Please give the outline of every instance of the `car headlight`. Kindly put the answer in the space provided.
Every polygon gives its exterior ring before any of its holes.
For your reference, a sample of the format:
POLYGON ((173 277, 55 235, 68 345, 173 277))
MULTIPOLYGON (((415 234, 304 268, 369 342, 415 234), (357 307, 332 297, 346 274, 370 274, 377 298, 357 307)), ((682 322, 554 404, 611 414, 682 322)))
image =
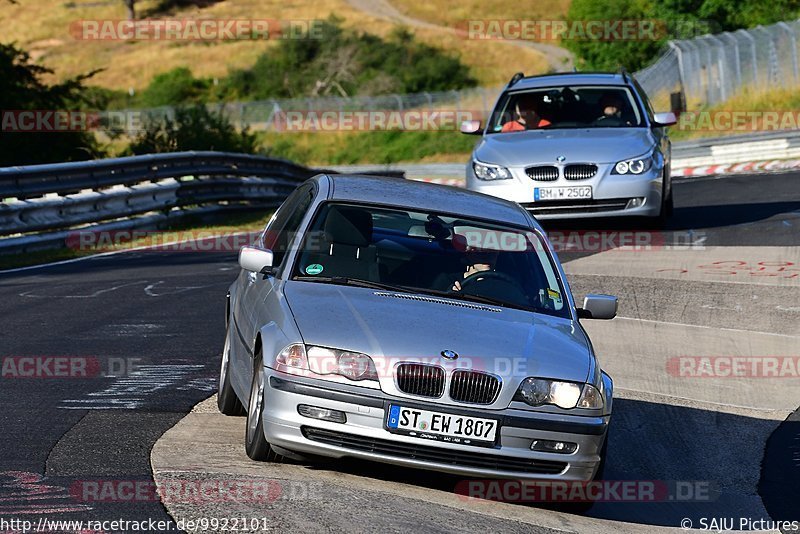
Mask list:
POLYGON ((368 355, 360 353, 316 346, 308 346, 306 350, 310 370, 318 374, 324 375, 337 374, 354 381, 367 380, 378 380, 378 375, 373 361, 368 355))
POLYGON ((307 369, 308 367, 307 357, 305 347, 303 344, 296 343, 288 346, 279 353, 276 358, 276 363, 300 369, 307 369))
POLYGON ((639 175, 649 170, 653 164, 653 154, 630 159, 617 162, 612 170, 611 174, 624 175, 639 175))
POLYGON ((513 177, 507 168, 497 165, 488 164, 477 161, 473 161, 473 167, 475 174, 478 179, 487 181, 511 179, 513 177))
POLYGON ((533 406, 539 406, 547 404, 552 404, 564 409, 571 409, 577 407, 591 409, 602 409, 604 400, 599 390, 590 384, 584 384, 536 378, 526 378, 520 385, 513 400, 521 401, 533 406))

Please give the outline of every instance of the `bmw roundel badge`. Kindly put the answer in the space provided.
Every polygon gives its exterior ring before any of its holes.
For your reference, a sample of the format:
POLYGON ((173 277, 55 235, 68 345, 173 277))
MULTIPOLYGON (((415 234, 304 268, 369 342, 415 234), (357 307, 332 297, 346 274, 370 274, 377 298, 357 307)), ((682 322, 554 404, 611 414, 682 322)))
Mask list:
POLYGON ((444 350, 441 352, 441 356, 449 360, 453 360, 457 359, 459 355, 455 352, 451 350, 444 350))

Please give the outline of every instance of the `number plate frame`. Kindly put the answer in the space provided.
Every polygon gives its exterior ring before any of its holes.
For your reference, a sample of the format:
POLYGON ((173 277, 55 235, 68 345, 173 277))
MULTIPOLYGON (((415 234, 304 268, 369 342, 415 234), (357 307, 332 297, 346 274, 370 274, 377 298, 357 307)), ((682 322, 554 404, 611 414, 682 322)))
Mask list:
POLYGON ((593 190, 592 186, 570 186, 548 187, 534 187, 534 202, 559 201, 582 200, 589 200, 593 199, 593 190), (588 195, 585 194, 577 196, 558 196, 550 197, 550 192, 561 191, 571 191, 569 190, 575 191, 588 190, 588 195), (547 198, 543 198, 542 191, 546 191, 547 198))
POLYGON ((393 434, 409 436, 424 440, 465 445, 476 447, 495 448, 499 442, 502 420, 494 417, 477 416, 472 414, 456 413, 435 409, 431 410, 427 407, 419 407, 409 403, 385 403, 384 429, 393 434), (399 410, 405 409, 425 412, 432 415, 439 415, 484 421, 493 421, 495 425, 493 439, 489 440, 476 439, 467 437, 448 436, 447 434, 402 428, 395 422, 395 426, 391 426, 393 415, 399 416, 399 410), (397 412, 392 411, 397 408, 397 412))

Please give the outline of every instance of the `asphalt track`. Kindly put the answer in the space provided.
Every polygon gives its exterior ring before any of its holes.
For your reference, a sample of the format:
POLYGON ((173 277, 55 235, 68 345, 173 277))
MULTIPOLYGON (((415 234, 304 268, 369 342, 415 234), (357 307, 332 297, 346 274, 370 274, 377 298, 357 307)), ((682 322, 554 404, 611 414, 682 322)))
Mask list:
MULTIPOLYGON (((590 291, 618 294, 621 317, 611 322, 586 322, 604 367, 614 376, 618 395, 612 427, 607 479, 700 482, 710 487, 710 499, 648 503, 598 503, 585 518, 550 507, 467 500, 453 494, 457 478, 378 465, 349 462, 273 466, 248 463, 242 449, 243 419, 218 416, 206 402, 184 419, 193 407, 214 393, 223 334, 223 297, 236 269, 234 252, 131 252, 0 274, 0 358, 5 363, 0 390, 0 518, 109 519, 264 518, 273 530, 336 531, 603 531, 611 527, 632 532, 677 526, 687 517, 698 527, 700 518, 800 519, 800 464, 797 460, 800 421, 792 413, 800 403, 797 378, 690 378, 671 375, 666 362, 683 355, 799 356, 800 347, 800 277, 790 277, 800 265, 800 174, 719 177, 675 182, 676 211, 663 238, 686 246, 645 251, 561 252, 576 298, 590 291), (158 484, 204 480, 213 482, 266 480, 280 488, 275 499, 215 502, 174 493, 163 503, 144 490, 134 498, 119 489, 129 482, 151 488, 154 468, 158 484), (5 365, 9 358, 71 357, 88 364, 90 377, 24 378, 5 365), (102 376, 121 361, 135 364, 133 373, 102 376), (99 483, 110 489, 105 495, 93 491, 99 483)), ((625 223, 593 224, 593 229, 627 230, 625 223)), ((579 227, 551 226, 555 230, 571 230, 579 227)))

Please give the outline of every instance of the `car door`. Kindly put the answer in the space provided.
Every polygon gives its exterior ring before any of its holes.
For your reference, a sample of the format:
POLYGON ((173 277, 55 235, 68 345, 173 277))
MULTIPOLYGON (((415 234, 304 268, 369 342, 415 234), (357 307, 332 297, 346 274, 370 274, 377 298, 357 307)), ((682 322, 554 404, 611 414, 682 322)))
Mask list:
POLYGON ((290 246, 315 196, 315 183, 307 183, 295 190, 281 206, 257 240, 255 245, 273 251, 273 264, 277 272, 277 276, 260 274, 241 270, 237 283, 236 297, 232 304, 233 327, 243 350, 231 351, 231 379, 245 391, 249 389, 250 375, 252 364, 254 341, 261 326, 267 322, 263 312, 264 302, 282 278, 281 270, 286 261, 290 246))

